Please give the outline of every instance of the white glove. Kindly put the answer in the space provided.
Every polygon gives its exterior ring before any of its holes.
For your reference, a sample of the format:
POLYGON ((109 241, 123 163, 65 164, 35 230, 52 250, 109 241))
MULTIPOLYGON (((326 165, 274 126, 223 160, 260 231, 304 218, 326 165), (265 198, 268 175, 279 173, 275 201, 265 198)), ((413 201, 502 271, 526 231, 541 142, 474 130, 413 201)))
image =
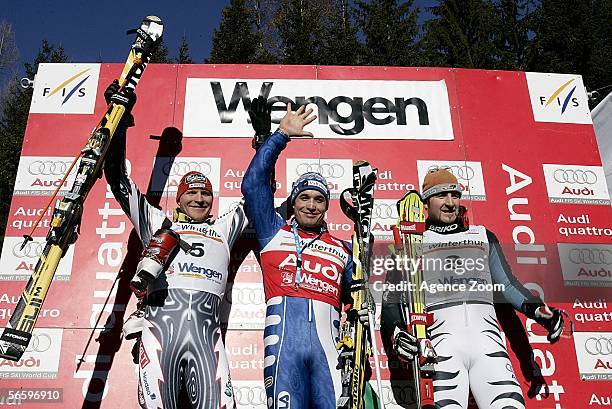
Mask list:
POLYGON ((405 330, 400 328, 401 327, 396 326, 394 332, 392 336, 393 348, 399 359, 407 362, 412 361, 417 354, 418 350, 418 343, 416 338, 411 334, 405 330))
POLYGON ((369 328, 369 316, 368 303, 364 302, 363 304, 362 302, 361 308, 358 312, 359 321, 361 322, 364 327, 369 328))

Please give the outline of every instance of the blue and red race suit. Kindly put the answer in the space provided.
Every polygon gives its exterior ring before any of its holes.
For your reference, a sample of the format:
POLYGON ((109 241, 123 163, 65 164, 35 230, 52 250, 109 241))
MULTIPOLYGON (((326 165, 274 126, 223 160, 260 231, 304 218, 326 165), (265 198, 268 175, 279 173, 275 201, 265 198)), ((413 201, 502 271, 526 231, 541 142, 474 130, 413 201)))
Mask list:
POLYGON ((269 408, 308 408, 335 409, 337 399, 341 391, 340 371, 337 367, 338 355, 336 348, 343 291, 350 283, 352 272, 352 256, 344 242, 333 237, 324 226, 318 231, 308 231, 299 228, 294 219, 289 224, 275 211, 273 195, 270 185, 270 176, 280 153, 286 146, 289 138, 277 131, 260 147, 250 164, 242 184, 242 192, 246 200, 247 214, 254 227, 261 252, 260 256, 267 307, 264 336, 265 357, 264 362, 264 380, 269 408))

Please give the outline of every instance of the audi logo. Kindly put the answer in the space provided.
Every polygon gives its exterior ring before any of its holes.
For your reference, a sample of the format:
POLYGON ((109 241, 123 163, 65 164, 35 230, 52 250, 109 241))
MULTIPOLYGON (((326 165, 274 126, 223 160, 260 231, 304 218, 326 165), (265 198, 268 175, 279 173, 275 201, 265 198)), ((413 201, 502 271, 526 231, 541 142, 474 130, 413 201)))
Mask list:
POLYGON ((211 173, 212 169, 211 165, 207 162, 204 161, 200 162, 192 161, 187 162, 169 162, 163 165, 162 172, 167 176, 176 176, 181 177, 187 173, 191 171, 195 171, 200 172, 206 176, 207 176, 211 173))
MULTIPOLYGON (((65 175, 70 166, 72 162, 71 161, 53 160, 37 160, 28 165, 28 173, 35 176, 43 175, 44 176, 61 176, 65 175)), ((76 167, 73 167, 71 173, 74 173, 76 171, 76 167)))
POLYGON ((372 210, 372 218, 376 218, 389 219, 389 218, 396 219, 398 218, 397 210, 395 205, 390 204, 378 203, 374 203, 372 210))
POLYGON ((612 264, 612 250, 606 249, 586 249, 572 248, 569 253, 569 260, 574 264, 603 264, 607 265, 612 264))
POLYGON ((42 353, 48 351, 51 347, 52 342, 51 338, 48 334, 42 333, 33 334, 29 344, 27 348, 26 347, 26 352, 33 352, 42 353))
POLYGON ((255 386, 251 387, 247 386, 233 387, 236 404, 241 405, 251 405, 248 407, 252 407, 254 405, 266 405, 266 392, 264 388, 259 386, 255 386))
POLYGON ((459 179, 463 180, 468 181, 473 179, 475 175, 475 170, 467 165, 443 165, 441 166, 433 165, 428 168, 427 173, 432 172, 440 169, 444 169, 449 171, 459 179))
POLYGON ((296 170, 298 177, 305 173, 310 172, 316 172, 320 173, 324 177, 330 179, 336 179, 340 178, 345 175, 345 170, 342 165, 338 164, 329 164, 307 163, 301 163, 297 165, 296 170))
POLYGON ((225 293, 225 298, 227 302, 234 304, 265 304, 265 294, 263 288, 241 288, 233 287, 232 290, 225 293))
POLYGON ((19 258, 39 258, 43 251, 45 244, 40 242, 33 241, 29 241, 24 247, 23 249, 20 248, 22 244, 20 241, 13 246, 12 251, 13 255, 19 258))
POLYGON ((588 338, 585 342, 585 349, 587 353, 594 356, 597 355, 612 355, 612 338, 607 338, 602 336, 598 337, 593 336, 588 338))
POLYGON ((566 169, 556 169, 553 174, 554 180, 560 183, 567 183, 586 184, 591 185, 596 183, 598 179, 596 173, 590 170, 584 170, 576 169, 578 170, 566 169))

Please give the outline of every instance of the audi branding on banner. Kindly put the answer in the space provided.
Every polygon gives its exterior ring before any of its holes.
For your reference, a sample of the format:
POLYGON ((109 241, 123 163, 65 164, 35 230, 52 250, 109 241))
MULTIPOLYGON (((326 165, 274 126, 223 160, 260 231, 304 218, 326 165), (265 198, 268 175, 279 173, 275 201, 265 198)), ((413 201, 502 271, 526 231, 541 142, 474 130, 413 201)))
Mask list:
POLYGON ((566 286, 608 287, 612 287, 612 244, 589 244, 567 243, 557 243, 564 282, 566 286))
POLYGON ((30 110, 31 113, 72 114, 93 114, 100 69, 100 64, 56 64, 42 63, 38 66, 30 110))
POLYGON ((419 184, 421 187, 426 174, 431 171, 442 168, 449 170, 458 180, 462 188, 462 200, 482 201, 486 200, 485 186, 481 162, 451 161, 443 161, 417 160, 417 165, 419 180, 419 184))
POLYGON ((548 195, 551 203, 566 203, 587 204, 610 205, 611 203, 604 172, 602 166, 586 166, 568 165, 542 164, 544 173, 548 195))
MULTIPOLYGON (((22 250, 21 247, 24 242, 24 237, 19 237, 5 236, 0 259, 0 281, 5 280, 28 280, 33 272, 39 257, 42 253, 46 242, 44 237, 33 237, 33 240, 26 243, 22 250)), ((60 261, 54 277, 55 280, 69 280, 71 275, 74 255, 74 247, 70 247, 64 256, 60 261)))
MULTIPOLYGON (((59 328, 36 328, 33 333, 32 338, 24 354, 20 360, 16 362, 9 360, 0 358, 0 378, 4 378, 2 383, 6 383, 6 378, 21 379, 53 379, 58 377, 59 366, 62 342, 63 329, 59 328)), ((30 386, 37 385, 34 380, 30 386)))
POLYGON ((300 158, 298 159, 287 159, 286 164, 286 187, 287 195, 290 195, 293 183, 303 174, 309 172, 317 172, 324 176, 329 184, 330 194, 333 198, 338 198, 341 193, 346 187, 351 185, 352 181, 352 159, 316 159, 300 158))
POLYGON ((391 227, 397 223, 398 216, 397 205, 396 206, 397 200, 393 199, 376 199, 372 209, 371 230, 376 240, 392 240, 393 238, 391 227))
MULTIPOLYGON (((528 409, 587 407, 592 395, 609 395, 611 377, 609 289, 612 285, 610 230, 612 211, 580 76, 437 68, 201 65, 150 65, 138 86, 138 101, 133 110, 136 126, 129 128, 126 142, 129 174, 142 192, 149 192, 151 203, 171 215, 180 178, 188 171, 200 171, 210 178, 214 191, 213 216, 224 215, 240 202, 242 177, 255 152, 250 145, 253 132, 246 110, 252 98, 262 94, 273 105, 273 131, 289 103, 311 106, 319 118, 307 127, 315 138, 291 138, 275 165, 276 190, 274 201, 281 215, 293 182, 306 171, 320 172, 327 180, 333 196, 326 217, 329 232, 348 241, 354 227, 341 211, 337 196, 352 184, 352 162, 363 159, 379 169, 371 226, 376 242, 374 258, 389 258, 388 246, 393 240, 390 226, 397 222, 397 202, 409 188, 419 188, 428 170, 445 167, 456 176, 464 189, 462 199, 472 223, 486 226, 496 234, 516 277, 554 306, 564 308, 576 321, 577 334, 550 346, 540 326, 518 314, 527 330, 521 335, 518 324, 506 329, 508 351, 528 409), (532 368, 541 373, 548 387, 539 389, 532 368), (163 138, 183 134, 179 144, 163 138), (529 397, 528 390, 543 390, 535 397, 529 397)), ((137 367, 131 362, 133 342, 119 339, 118 328, 136 305, 127 283, 143 250, 128 220, 103 179, 96 183, 85 202, 78 240, 62 258, 28 351, 20 362, 0 360, 1 387, 19 390, 42 388, 62 390, 62 407, 137 408, 137 367)), ((102 92, 121 72, 122 64, 40 64, 0 259, 0 277, 3 287, 0 324, 5 326, 41 251, 52 213, 41 211, 106 107, 102 92), (23 251, 19 247, 40 214, 43 219, 23 251), (60 134, 49 135, 50 129, 62 129, 60 134)), ((257 244, 249 227, 233 251, 234 260, 221 314, 236 401, 240 409, 266 408, 263 378, 265 299, 261 269, 252 250, 257 244)), ((383 399, 388 409, 400 409, 395 400, 411 403, 414 393, 410 384, 390 385, 387 359, 380 340, 383 399)), ((371 283, 377 303, 385 270, 378 264, 371 283)), ((59 190, 64 195, 76 179, 74 170, 59 190)), ((22 402, 25 408, 42 408, 42 401, 22 402)), ((499 311, 501 326, 514 319, 499 311)), ((377 324, 382 309, 376 305, 377 324)))
POLYGON ((612 380, 612 332, 576 332, 574 335, 574 342, 578 359, 578 366, 580 374, 582 380, 591 380, 608 381, 612 380))
POLYGON ((247 100, 261 95, 273 102, 273 120, 278 123, 288 103, 306 105, 313 108, 319 119, 309 128, 320 138, 340 138, 453 140, 453 133, 446 81, 368 81, 284 80, 280 79, 265 81, 226 79, 187 78, 185 105, 184 135, 188 137, 245 137, 252 134, 244 104, 250 104, 247 100), (211 118, 213 112, 218 115, 211 118))
POLYGON ((64 195, 69 191, 76 177, 76 172, 78 168, 78 163, 72 168, 70 173, 62 185, 61 180, 68 170, 75 157, 61 157, 41 156, 37 157, 29 156, 21 156, 15 182, 14 195, 40 196, 51 196, 61 183, 59 194, 64 195))

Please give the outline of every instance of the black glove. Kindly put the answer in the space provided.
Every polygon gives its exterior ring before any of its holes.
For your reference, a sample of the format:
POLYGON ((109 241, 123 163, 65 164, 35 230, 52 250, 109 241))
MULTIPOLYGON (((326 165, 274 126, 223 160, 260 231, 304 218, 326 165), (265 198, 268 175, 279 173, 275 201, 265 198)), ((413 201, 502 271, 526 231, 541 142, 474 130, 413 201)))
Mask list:
POLYGON ((136 102, 137 98, 132 88, 125 88, 119 92, 120 86, 118 80, 115 79, 106 89, 104 93, 104 97, 107 104, 113 103, 124 106, 125 110, 121 122, 128 127, 134 125, 134 120, 131 111, 136 102))
POLYGON ((405 330, 396 325, 392 337, 392 346, 393 350, 398 357, 401 361, 408 362, 412 361, 418 352, 418 342, 416 338, 411 334, 405 330))
POLYGON ((271 133, 271 106, 268 106, 266 98, 259 96, 251 101, 251 106, 248 112, 256 136, 253 139, 253 146, 256 150, 260 146, 271 133))
POLYGON ((562 312, 559 309, 542 304, 536 310, 535 308, 534 317, 535 321, 544 327, 548 332, 547 340, 552 344, 558 341, 563 331, 564 320, 562 312))

